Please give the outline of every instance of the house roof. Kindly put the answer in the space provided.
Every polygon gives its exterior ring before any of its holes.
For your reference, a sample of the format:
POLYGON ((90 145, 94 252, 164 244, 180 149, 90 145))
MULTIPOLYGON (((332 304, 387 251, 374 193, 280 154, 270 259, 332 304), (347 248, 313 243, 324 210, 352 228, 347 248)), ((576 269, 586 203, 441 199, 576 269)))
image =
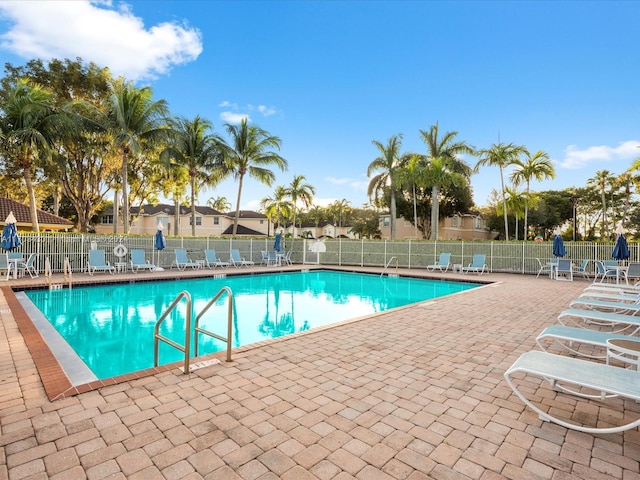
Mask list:
MULTIPOLYGON (((258 236, 265 237, 266 234, 257 231, 239 224, 238 223, 236 234, 239 235, 254 236, 258 236)), ((233 225, 231 225, 222 232, 222 235, 233 235, 233 225)))
MULTIPOLYGON (((139 207, 131 207, 131 213, 137 215, 142 210, 142 215, 149 216, 154 216, 159 214, 163 214, 173 216, 175 213, 175 205, 162 204, 154 205, 147 204, 139 207)), ((196 206, 196 212, 202 215, 213 216, 224 216, 226 214, 207 206, 196 206)), ((191 211, 191 207, 185 206, 180 206, 180 215, 188 215, 191 211)), ((104 213, 113 213, 113 209, 111 209, 104 213)))
MULTIPOLYGON (((239 219, 246 218, 256 218, 267 219, 266 215, 263 214, 259 212, 248 210, 240 210, 239 213, 239 219)), ((234 219, 235 219, 235 212, 230 212, 225 215, 229 218, 234 219)))
MULTIPOLYGON (((17 220, 16 227, 31 228, 32 225, 30 207, 27 205, 8 198, 0 198, 0 224, 4 225, 4 222, 11 211, 17 220)), ((73 222, 45 211, 37 209, 37 218, 40 228, 52 230, 64 230, 74 227, 73 222)))

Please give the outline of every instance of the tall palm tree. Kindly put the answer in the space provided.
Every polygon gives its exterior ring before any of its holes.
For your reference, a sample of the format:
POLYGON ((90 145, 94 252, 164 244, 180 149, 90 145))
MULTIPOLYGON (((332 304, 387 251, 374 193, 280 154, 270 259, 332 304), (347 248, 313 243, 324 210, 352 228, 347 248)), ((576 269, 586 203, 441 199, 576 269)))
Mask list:
POLYGON ((522 182, 526 182, 524 213, 524 240, 528 240, 528 210, 529 206, 528 201, 530 194, 530 185, 532 178, 541 181, 547 178, 551 179, 555 178, 555 170, 551 160, 546 152, 540 150, 532 155, 528 152, 525 152, 525 157, 524 162, 518 158, 514 163, 515 167, 510 178, 516 187, 522 182))
POLYGON ((56 125, 60 122, 61 118, 54 107, 55 99, 51 91, 39 85, 31 83, 26 80, 19 80, 10 93, 8 101, 2 108, 4 114, 1 120, 4 137, 4 148, 6 157, 10 162, 10 167, 14 169, 16 175, 22 174, 28 191, 33 232, 39 231, 39 225, 37 215, 37 207, 33 182, 38 161, 50 157, 52 148, 56 137, 56 125))
POLYGON ((441 187, 459 184, 471 176, 471 168, 463 161, 457 157, 461 154, 474 154, 474 149, 465 142, 454 140, 459 132, 451 131, 439 136, 439 126, 437 122, 431 126, 428 131, 420 130, 421 137, 427 148, 427 161, 430 165, 428 177, 432 187, 431 234, 432 239, 438 240, 439 212, 439 194, 441 187))
POLYGON ((503 209, 505 229, 505 240, 509 239, 507 215, 506 195, 504 181, 504 169, 515 162, 520 155, 527 152, 526 147, 516 145, 512 143, 506 144, 502 143, 494 144, 488 149, 483 149, 477 152, 480 157, 473 170, 478 171, 480 166, 499 166, 503 209))
POLYGON ((282 221, 287 219, 291 216, 292 204, 288 199, 289 194, 286 188, 282 186, 277 186, 272 196, 268 196, 261 199, 260 204, 262 210, 267 217, 274 225, 274 231, 281 225, 282 221))
POLYGON ((412 192, 414 225, 415 238, 418 239, 417 199, 416 190, 417 187, 423 187, 426 182, 425 175, 425 171, 421 163, 422 157, 417 154, 406 154, 401 161, 402 167, 398 174, 398 180, 400 185, 405 188, 410 187, 412 192))
POLYGON ((602 226, 603 224, 602 235, 607 239, 609 235, 607 220, 606 188, 611 184, 614 177, 612 175, 608 170, 597 171, 594 177, 587 180, 587 184, 597 188, 601 196, 602 212, 603 217, 602 226))
POLYGON ((315 194, 315 187, 308 183, 306 183, 306 177, 302 175, 295 175, 287 188, 286 186, 286 191, 291 200, 293 207, 293 237, 295 240, 296 234, 296 220, 297 204, 299 200, 307 208, 309 207, 315 194))
POLYGON ((400 149, 402 142, 402 134, 397 134, 390 137, 385 145, 378 141, 371 141, 381 154, 369 164, 367 171, 367 176, 371 178, 368 187, 367 193, 370 198, 374 197, 378 198, 388 186, 390 195, 391 233, 391 240, 395 240, 396 236, 396 204, 397 174, 400 169, 400 149), (382 171, 372 177, 375 171, 382 171))
POLYGON ((219 146, 222 140, 218 135, 208 133, 213 127, 209 120, 197 116, 192 120, 181 117, 171 122, 171 132, 169 146, 161 152, 160 157, 165 163, 172 161, 184 167, 188 173, 191 199, 191 224, 192 236, 196 236, 196 200, 197 194, 202 187, 211 187, 218 183, 221 178, 220 171, 222 167, 220 160, 220 150, 219 146))
POLYGON ((206 201, 209 207, 224 213, 228 212, 231 208, 231 204, 225 196, 216 196, 218 197, 213 197, 206 201))
MULTIPOLYGON (((506 205, 513 214, 515 218, 515 232, 514 236, 516 241, 518 240, 518 220, 524 217, 524 214, 527 201, 527 194, 524 192, 518 191, 516 187, 506 187, 506 205)), ((498 209, 498 213, 501 213, 502 208, 499 205, 498 209)))
POLYGON ((167 131, 166 117, 168 112, 168 103, 164 100, 154 101, 151 87, 137 88, 121 79, 112 84, 112 91, 108 100, 107 127, 112 135, 114 146, 120 153, 122 160, 122 168, 121 181, 123 201, 123 227, 126 234, 129 230, 129 209, 128 175, 129 161, 132 155, 138 155, 144 150, 145 142, 156 143, 165 139, 167 131))
POLYGON ((241 197, 244 178, 246 174, 264 184, 271 186, 275 178, 273 171, 269 170, 266 166, 274 165, 282 171, 287 171, 288 161, 276 153, 272 149, 280 150, 281 140, 275 136, 255 125, 248 125, 246 117, 238 125, 225 124, 226 129, 231 138, 231 145, 223 144, 224 154, 225 173, 233 175, 238 182, 238 190, 234 223, 233 228, 233 235, 236 236, 239 216, 241 197))

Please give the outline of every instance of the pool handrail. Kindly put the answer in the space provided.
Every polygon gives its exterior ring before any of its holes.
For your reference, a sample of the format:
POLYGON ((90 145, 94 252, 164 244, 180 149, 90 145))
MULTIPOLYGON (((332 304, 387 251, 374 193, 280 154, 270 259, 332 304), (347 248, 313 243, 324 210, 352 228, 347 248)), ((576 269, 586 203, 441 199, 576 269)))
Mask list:
POLYGON ((183 373, 186 374, 190 371, 189 365, 190 357, 189 353, 190 351, 192 311, 192 301, 190 293, 184 289, 177 296, 156 322, 154 329, 154 367, 158 367, 159 357, 159 342, 160 340, 166 343, 184 353, 184 366, 183 373), (160 326, 171 312, 183 298, 186 298, 187 305, 185 332, 185 345, 183 346, 171 339, 160 334, 159 331, 160 326))
MULTIPOLYGON (((233 323, 232 324, 233 314, 233 293, 229 287, 226 286, 221 288, 218 292, 204 307, 196 317, 194 331, 197 333, 205 334, 226 343, 227 347, 226 358, 226 362, 231 362, 231 343, 233 323), (199 323, 201 318, 208 310, 225 292, 228 296, 227 315, 227 338, 223 337, 199 327, 199 323)), ((198 338, 196 337, 195 341, 194 354, 196 358, 198 355, 198 338)))

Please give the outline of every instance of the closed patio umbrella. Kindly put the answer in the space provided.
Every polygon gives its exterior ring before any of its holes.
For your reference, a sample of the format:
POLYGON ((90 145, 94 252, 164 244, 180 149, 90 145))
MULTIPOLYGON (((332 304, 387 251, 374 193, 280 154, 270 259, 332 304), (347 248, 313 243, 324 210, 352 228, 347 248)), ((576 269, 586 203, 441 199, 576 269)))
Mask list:
POLYGON ((281 233, 277 233, 275 236, 274 248, 275 252, 276 250, 279 254, 281 250, 281 233))
POLYGON ((563 240, 560 234, 558 233, 554 236, 553 243, 553 247, 552 251, 554 256, 557 257, 564 257, 566 254, 566 249, 564 245, 563 240))
POLYGON ((620 233, 617 238, 615 246, 612 253, 612 258, 619 261, 626 260, 630 258, 630 253, 626 239, 623 233, 620 233))
POLYGON ((5 221, 5 225, 3 229, 1 238, 0 245, 4 250, 10 251, 16 248, 21 245, 21 242, 17 232, 16 224, 17 220, 12 212, 10 212, 5 221))
POLYGON ((159 265, 159 261, 160 251, 166 247, 166 242, 163 233, 164 226, 159 220, 157 227, 157 231, 155 235, 154 247, 158 250, 158 260, 156 265, 157 269, 160 269, 159 265))

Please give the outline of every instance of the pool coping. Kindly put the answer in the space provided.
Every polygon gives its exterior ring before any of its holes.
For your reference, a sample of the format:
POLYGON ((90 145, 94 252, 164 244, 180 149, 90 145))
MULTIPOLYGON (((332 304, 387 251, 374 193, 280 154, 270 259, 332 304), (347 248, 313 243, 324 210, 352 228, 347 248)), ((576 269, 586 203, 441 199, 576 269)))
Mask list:
MULTIPOLYGON (((21 303, 16 293, 26 290, 48 288, 47 283, 37 283, 29 285, 3 286, 2 290, 21 334, 32 357, 49 401, 58 400, 99 389, 106 386, 118 384, 181 368, 184 362, 180 361, 161 365, 105 379, 75 385, 69 377, 40 331, 21 303)), ((471 289, 374 313, 318 327, 311 330, 294 333, 286 336, 269 339, 234 348, 232 354, 240 354, 276 342, 287 341, 300 336, 318 333, 330 328, 334 328, 369 319, 385 314, 410 308, 425 307, 442 299, 476 290, 471 289)), ((379 274, 375 271, 360 269, 352 266, 339 268, 313 265, 284 270, 232 270, 232 275, 256 275, 274 273, 296 272, 314 270, 324 270, 370 274, 379 274)), ((147 277, 121 279, 110 277, 101 277, 102 282, 89 279, 74 284, 84 286, 93 284, 118 283, 135 283, 178 280, 211 277, 210 274, 169 277, 147 277)), ((438 276, 421 275, 407 271, 400 274, 391 274, 399 276, 418 279, 448 281, 479 284, 479 288, 484 288, 501 283, 474 277, 475 280, 438 276)), ((222 361, 226 361, 226 350, 197 357, 198 362, 216 359, 222 361)))

